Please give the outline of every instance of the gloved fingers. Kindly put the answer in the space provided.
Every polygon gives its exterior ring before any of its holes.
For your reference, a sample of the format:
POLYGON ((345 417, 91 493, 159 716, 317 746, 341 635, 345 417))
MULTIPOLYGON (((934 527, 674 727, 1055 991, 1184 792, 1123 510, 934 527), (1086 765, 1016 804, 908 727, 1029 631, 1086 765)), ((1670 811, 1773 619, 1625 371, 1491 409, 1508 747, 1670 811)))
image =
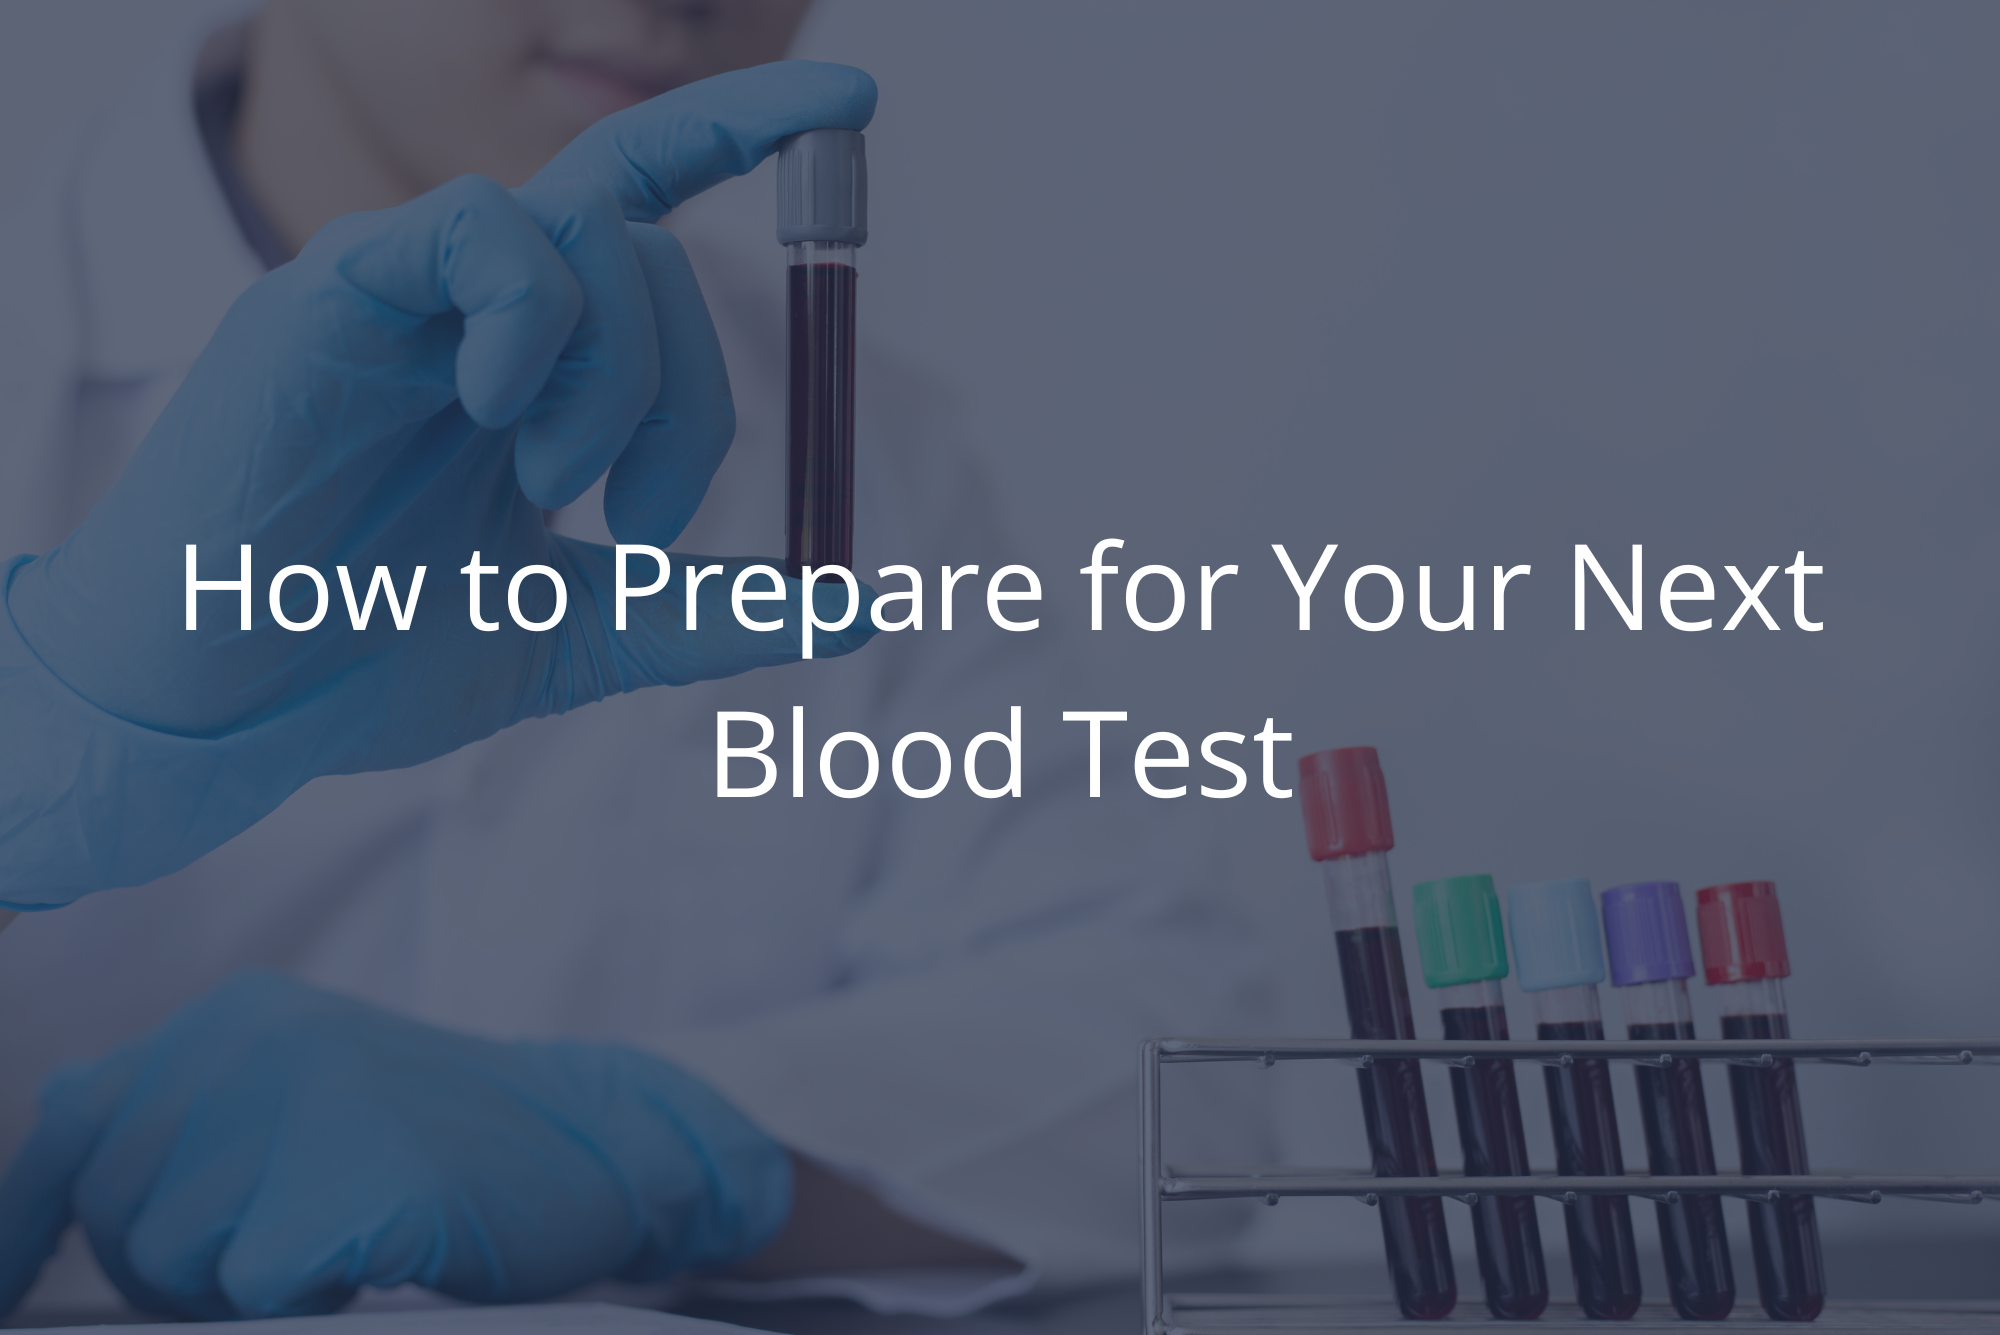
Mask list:
POLYGON ((679 239, 657 225, 634 223, 628 225, 648 290, 660 359, 657 396, 608 474, 603 508, 609 529, 619 541, 666 546, 678 537, 697 509, 734 436, 735 422, 733 402, 721 347, 698 282, 679 239))
MULTIPOLYGON (((362 1286, 390 1287, 409 1282, 436 1289, 454 1249, 472 1251, 489 1270, 504 1275, 507 1261, 488 1240, 468 1199, 477 1183, 453 1182, 445 1166, 457 1153, 432 1135, 466 1135, 466 1130, 418 1119, 387 1127, 366 1095, 357 1098, 344 1082, 331 1079, 315 1090, 309 1105, 299 1105, 217 1263, 217 1281, 237 1316, 267 1319, 337 1312, 362 1286)), ((497 1283, 482 1297, 487 1301, 505 1300, 504 1284, 497 1283)), ((542 1217, 543 1227, 566 1227, 560 1217, 542 1217)))
POLYGON ((220 1285, 219 1265, 264 1174, 274 1134, 283 1116, 287 1082, 274 1077, 273 1068, 284 1064, 282 1055, 272 1060, 234 1066, 233 1077, 204 1092, 198 1108, 190 1113, 123 1238, 123 1263, 133 1278, 183 1319, 218 1321, 242 1315, 220 1285))
POLYGON ((810 128, 864 129, 874 113, 877 86, 868 74, 848 66, 811 61, 782 61, 717 75, 674 90, 598 121, 552 159, 530 184, 586 178, 612 190, 628 220, 653 221, 723 179, 750 171, 786 136, 810 128))
POLYGON ((540 393, 583 314, 585 303, 579 280, 532 215, 510 192, 486 177, 459 177, 397 208, 339 219, 324 230, 306 250, 337 249, 336 267, 358 289, 388 306, 416 315, 464 314, 463 332, 456 356, 456 387, 466 414, 482 427, 497 428, 516 421, 540 393))
POLYGON ((178 1010, 155 1032, 133 1040, 82 1073, 88 1083, 74 1091, 52 1091, 94 1110, 117 1100, 98 1120, 100 1128, 88 1160, 77 1173, 72 1193, 74 1208, 106 1277, 138 1308, 159 1314, 190 1315, 203 1311, 204 1285, 176 1274, 172 1285, 155 1283, 165 1270, 147 1248, 135 1251, 134 1238, 162 1186, 170 1183, 175 1163, 218 1174, 214 1190, 228 1195, 227 1167, 260 1159, 259 1144, 276 1115, 271 1104, 284 1095, 290 1066, 310 1061, 301 1023, 327 1007, 344 1004, 280 974, 245 969, 178 1010))
POLYGON ((44 1087, 39 1119, 0 1182, 0 1314, 12 1309, 28 1291, 74 1216, 78 1181, 91 1162, 108 1123, 116 1116, 139 1070, 143 1055, 133 1043, 98 1061, 60 1069, 44 1087))
POLYGON ((324 1204, 324 1182, 290 1184, 289 1191, 307 1190, 307 1197, 287 1196, 287 1183, 269 1183, 259 1192, 219 1257, 216 1272, 218 1285, 234 1315, 253 1319, 321 1315, 339 1311, 361 1287, 361 1271, 372 1248, 369 1239, 341 1226, 339 1217, 324 1204), (315 1204, 301 1208, 301 1201, 321 1197, 315 1204))
POLYGON ((541 508, 556 509, 570 503, 604 473, 627 443, 659 393, 661 355, 647 280, 625 223, 610 192, 586 180, 525 187, 514 194, 572 270, 581 291, 583 312, 537 399, 525 410, 515 442, 516 473, 521 490, 541 508))
MULTIPOLYGON (((617 679, 599 689, 599 695, 657 685, 683 685, 801 660, 801 583, 782 574, 782 562, 752 558, 711 558, 679 553, 669 554, 674 569, 666 587, 655 595, 627 599, 627 630, 616 631, 616 578, 614 549, 558 537, 572 570, 589 593, 571 605, 593 619, 581 632, 607 643, 617 679), (732 594, 741 575, 745 593, 778 592, 780 597, 744 601, 745 619, 777 624, 769 631, 752 630, 736 619, 732 594), (693 630, 689 628, 686 591, 692 573, 718 566, 719 570, 698 580, 693 630), (753 565, 765 570, 743 575, 753 565)), ((858 581, 852 620, 847 620, 848 596, 843 582, 828 580, 815 584, 813 610, 820 627, 845 623, 840 630, 813 629, 813 658, 833 658, 855 651, 876 634, 870 613, 875 592, 858 581)), ((653 562, 635 557, 628 564, 628 583, 642 587, 657 573, 653 562)))

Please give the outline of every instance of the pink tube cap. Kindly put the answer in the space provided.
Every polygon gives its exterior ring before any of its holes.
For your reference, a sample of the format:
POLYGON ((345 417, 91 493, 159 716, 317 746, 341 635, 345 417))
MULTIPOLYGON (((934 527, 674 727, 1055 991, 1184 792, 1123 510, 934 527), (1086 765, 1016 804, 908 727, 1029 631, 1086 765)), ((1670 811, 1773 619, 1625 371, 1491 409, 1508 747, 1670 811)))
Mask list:
POLYGON ((1393 849, 1394 839, 1384 777, 1374 747, 1349 747, 1313 753, 1299 759, 1300 794, 1310 855, 1316 862, 1393 849))
POLYGON ((1788 977, 1791 972, 1780 909, 1773 881, 1747 881, 1706 887, 1697 892, 1697 920, 1707 983, 1711 985, 1788 977))

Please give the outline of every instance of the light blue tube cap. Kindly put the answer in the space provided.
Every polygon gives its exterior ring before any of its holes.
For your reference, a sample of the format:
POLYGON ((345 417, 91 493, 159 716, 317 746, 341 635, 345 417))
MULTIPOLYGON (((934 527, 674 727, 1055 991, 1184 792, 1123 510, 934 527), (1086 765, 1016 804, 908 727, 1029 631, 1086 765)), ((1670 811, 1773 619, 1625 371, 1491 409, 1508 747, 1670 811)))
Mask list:
POLYGON ((1509 913, 1508 934, 1513 942, 1517 983, 1526 992, 1602 982, 1607 973, 1596 904, 1588 879, 1577 878, 1516 885, 1507 890, 1509 913))

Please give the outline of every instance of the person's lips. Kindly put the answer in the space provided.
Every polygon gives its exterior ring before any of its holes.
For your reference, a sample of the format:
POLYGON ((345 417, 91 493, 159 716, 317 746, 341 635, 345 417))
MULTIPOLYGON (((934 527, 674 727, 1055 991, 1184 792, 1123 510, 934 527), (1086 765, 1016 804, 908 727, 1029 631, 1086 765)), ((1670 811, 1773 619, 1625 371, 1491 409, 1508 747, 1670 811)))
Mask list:
POLYGON ((542 62, 561 94, 586 118, 592 121, 647 100, 676 87, 681 80, 666 74, 623 69, 603 60, 549 56, 542 62))

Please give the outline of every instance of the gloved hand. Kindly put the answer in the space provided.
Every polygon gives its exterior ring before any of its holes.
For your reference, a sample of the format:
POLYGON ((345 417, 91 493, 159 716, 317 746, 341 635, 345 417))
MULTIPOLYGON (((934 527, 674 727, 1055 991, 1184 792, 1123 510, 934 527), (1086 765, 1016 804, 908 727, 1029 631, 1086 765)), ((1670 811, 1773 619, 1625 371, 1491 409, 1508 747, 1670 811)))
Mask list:
MULTIPOLYGON (((807 127, 864 127, 874 110, 873 81, 848 66, 784 61, 694 83, 599 122, 517 192, 467 176, 397 208, 339 218, 237 302, 109 495, 58 549, 5 567, 0 646, 0 907, 43 907, 172 872, 249 827, 314 776, 414 765, 514 724, 636 688, 720 677, 800 657, 798 584, 790 582, 784 631, 745 631, 728 606, 736 559, 702 585, 698 632, 687 631, 680 569, 664 594, 629 602, 629 629, 615 631, 612 550, 549 534, 540 511, 570 503, 608 470, 605 516, 618 541, 667 547, 693 514, 734 433, 733 410, 718 341, 682 248, 651 220, 723 178, 748 171, 785 135, 807 127), (429 567, 412 629, 399 632, 379 601, 367 631, 353 630, 334 568, 349 566, 358 599, 379 564, 405 593, 415 565, 429 567), (275 625, 266 596, 271 577, 294 563, 316 568, 330 587, 326 619, 301 633, 275 625), (567 590, 567 615, 546 632, 521 630, 506 611, 510 576, 530 564, 559 571, 567 590), (240 629, 236 594, 200 593, 198 632, 185 629, 185 545, 198 544, 202 579, 236 579, 239 543, 254 544, 251 630, 240 629), (482 579, 486 632, 473 627, 461 568, 474 551, 499 572, 482 579)), ((865 605, 842 632, 815 636, 815 657, 849 652, 874 633, 865 605)), ((524 582, 523 617, 547 619, 555 589, 541 574, 524 582)), ((288 618, 305 621, 318 599, 305 577, 286 584, 288 618)), ((838 621, 848 592, 832 582, 815 589, 817 618, 838 621)), ((650 582, 654 563, 635 556, 632 583, 650 582)))
POLYGON ((43 1093, 41 1120, 0 1184, 0 1314, 18 1304, 73 1216, 81 1220, 102 1268, 132 1304, 152 1313, 202 1319, 323 1313, 339 1308, 360 1288, 413 1282, 470 1302, 511 1302, 553 1297, 599 1279, 655 1280, 748 1257, 776 1235, 791 1207, 790 1157, 714 1090, 667 1062, 629 1049, 573 1043, 501 1043, 450 1033, 267 973, 243 973, 177 1013, 154 1033, 54 1076, 43 1093))

